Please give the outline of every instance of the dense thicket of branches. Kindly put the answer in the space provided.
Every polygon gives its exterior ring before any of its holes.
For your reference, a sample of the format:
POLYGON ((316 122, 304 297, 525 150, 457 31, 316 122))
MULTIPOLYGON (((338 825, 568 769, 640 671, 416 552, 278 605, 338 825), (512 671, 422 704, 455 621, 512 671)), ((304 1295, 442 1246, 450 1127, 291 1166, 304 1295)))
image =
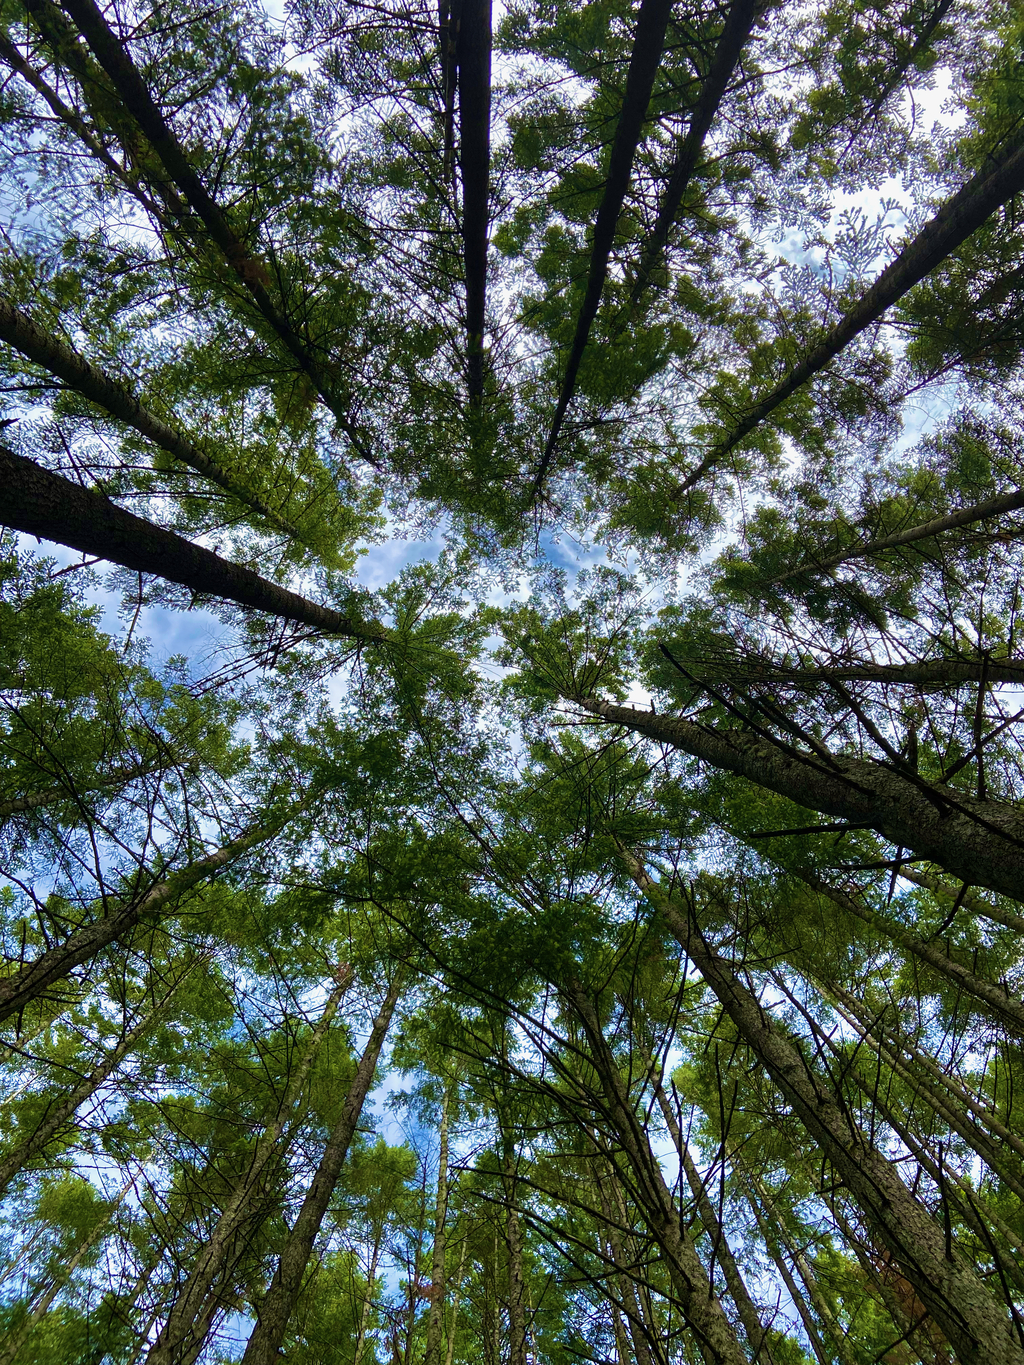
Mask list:
POLYGON ((0 986, 0 1365, 191 1365, 230 1359, 310 1365, 745 1365, 1024 1365, 1024 799, 1020 548, 1024 533, 1024 17, 1010 0, 825 0, 809 5, 555 0, 234 4, 5 0, 0 7, 0 986), (427 537, 438 553, 410 563, 405 543, 427 537))

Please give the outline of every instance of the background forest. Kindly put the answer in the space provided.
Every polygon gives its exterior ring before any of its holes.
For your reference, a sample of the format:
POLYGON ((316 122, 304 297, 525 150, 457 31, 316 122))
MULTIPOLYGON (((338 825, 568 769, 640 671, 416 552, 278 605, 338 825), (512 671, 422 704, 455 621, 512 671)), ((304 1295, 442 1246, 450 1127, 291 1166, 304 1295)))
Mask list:
POLYGON ((1024 516, 1024 12, 1014 0, 444 0, 176 0, 0 0, 0 1196, 0 1365, 271 1365, 927 1365, 1024 1364, 1024 784, 1020 566, 1024 516))

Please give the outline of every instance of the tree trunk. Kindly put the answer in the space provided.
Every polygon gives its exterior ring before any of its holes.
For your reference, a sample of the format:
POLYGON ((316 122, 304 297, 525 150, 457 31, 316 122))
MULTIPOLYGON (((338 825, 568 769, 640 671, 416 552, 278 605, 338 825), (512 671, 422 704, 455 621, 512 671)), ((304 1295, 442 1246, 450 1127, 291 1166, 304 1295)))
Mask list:
POLYGON ((734 1023, 741 1037, 758 1059, 855 1198, 880 1242, 887 1248, 965 1365, 1024 1365, 1024 1351, 1012 1335, 1007 1317, 972 1267, 946 1241, 940 1228, 903 1183, 892 1164, 875 1150, 806 1061, 797 1042, 766 1015, 753 993, 739 981, 728 962, 713 951, 702 937, 692 906, 667 895, 647 874, 633 856, 623 851, 623 857, 640 889, 647 895, 734 1023))
POLYGON ((301 532, 255 495, 200 447, 186 438, 146 407, 127 389, 4 300, 0 299, 0 339, 18 350, 28 358, 62 380, 67 386, 138 432, 156 445, 218 486, 263 518, 277 530, 301 541, 301 532))
POLYGON ((367 1095, 371 1087, 377 1063, 404 980, 404 974, 400 972, 390 988, 358 1065, 340 1116, 331 1133, 316 1173, 289 1234, 270 1287, 259 1308, 256 1322, 242 1359, 244 1365, 273 1365, 277 1360, 288 1324, 297 1301, 313 1245, 334 1192, 367 1095))
POLYGON ((511 1143, 503 1136, 503 1171, 507 1208, 506 1236, 508 1251, 509 1341, 508 1365, 527 1365, 527 1338, 524 1277, 523 1272, 523 1238, 516 1205, 515 1154, 511 1143))
POLYGON ((120 565, 186 586, 194 593, 225 599, 307 625, 325 633, 378 642, 386 637, 380 627, 359 625, 330 607, 314 603, 218 555, 121 508, 93 489, 83 488, 0 445, 0 483, 4 498, 0 513, 4 525, 38 537, 42 537, 120 565))
POLYGON ((491 114, 491 0, 461 0, 456 41, 460 119, 460 158, 463 192, 463 235, 466 290, 466 308, 468 391, 471 405, 478 406, 482 401, 484 382, 484 344, 489 214, 490 128, 491 114))
POLYGON ((193 961, 159 1003, 138 1022, 103 1059, 96 1067, 58 1101, 48 1108, 36 1129, 7 1156, 0 1160, 0 1197, 4 1194, 11 1181, 25 1165, 44 1150, 84 1102, 110 1077, 147 1031, 161 1016, 180 986, 197 964, 193 961))
POLYGON ((432 1251, 431 1288, 424 1365, 440 1365, 442 1346, 446 1284, 446 1244, 445 1227, 447 1211, 448 1121, 449 1097, 446 1089, 442 1103, 439 1131, 439 1160, 432 1251))
POLYGON ((105 948, 125 936, 142 918, 155 912, 229 865, 249 849, 269 839, 279 831, 283 821, 272 825, 258 827, 156 885, 140 897, 109 906, 106 917, 95 921, 74 932, 64 943, 46 951, 33 961, 0 981, 0 1020, 16 1014, 54 982, 65 977, 77 966, 93 958, 105 948))
POLYGON ((568 981, 560 989, 584 1028, 592 1060, 607 1101, 607 1113, 634 1176, 634 1193, 649 1228, 665 1258, 666 1266, 691 1330, 708 1365, 745 1365, 746 1355, 714 1292, 694 1247, 680 1226, 679 1212, 666 1185, 660 1165, 639 1122, 614 1057, 604 1037, 594 1005, 577 981, 568 981))
POLYGON ((1024 884, 1024 814, 1013 804, 973 798, 940 784, 920 782, 883 764, 849 756, 801 753, 786 744, 737 729, 710 730, 684 719, 663 716, 586 697, 577 703, 591 714, 678 749, 723 770, 732 772, 807 808, 869 826, 891 842, 922 855, 973 885, 983 886, 1017 899, 1024 884))
POLYGON ((765 1340, 765 1331, 760 1319, 760 1314, 750 1295, 723 1228, 684 1139, 661 1081, 660 1069, 645 1047, 639 1043, 641 1055, 648 1069, 656 1098, 680 1159, 685 1177, 696 1202, 700 1220, 713 1245, 713 1254, 722 1266, 728 1290, 735 1304, 752 1350, 756 1358, 768 1365, 773 1365, 770 1349, 765 1340))
POLYGON ((170 1365, 203 1341, 212 1317, 204 1315, 207 1326, 196 1332, 192 1327, 208 1299, 212 1288, 227 1266, 232 1246, 249 1215, 249 1206, 265 1169, 274 1157, 280 1154, 280 1143, 322 1043, 335 1016, 342 997, 352 981, 352 971, 346 968, 340 975, 298 1064, 288 1082, 275 1118, 258 1140, 242 1179, 227 1202, 213 1231, 201 1251, 185 1284, 171 1307, 164 1324, 146 1358, 146 1365, 170 1365))

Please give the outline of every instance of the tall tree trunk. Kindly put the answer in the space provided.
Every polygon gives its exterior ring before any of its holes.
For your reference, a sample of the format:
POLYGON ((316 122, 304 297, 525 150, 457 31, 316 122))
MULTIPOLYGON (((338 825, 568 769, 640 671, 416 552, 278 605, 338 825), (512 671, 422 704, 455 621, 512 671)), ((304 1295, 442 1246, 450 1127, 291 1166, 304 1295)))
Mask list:
POLYGON ((452 1305, 452 1323, 448 1338, 447 1348, 445 1358, 445 1365, 453 1365, 459 1309, 463 1287, 463 1276, 467 1247, 468 1238, 464 1236, 461 1243, 460 1254, 452 1305))
POLYGON ((176 992, 199 962, 193 961, 159 1003, 126 1032, 114 1048, 71 1090, 47 1109, 34 1131, 0 1161, 0 1197, 4 1193, 12 1180, 25 1165, 44 1150, 79 1108, 116 1070, 145 1034, 162 1015, 176 992))
POLYGON ((815 1142, 850 1190, 882 1245, 889 1251, 965 1365, 1024 1365, 1024 1350, 1012 1334, 1007 1317, 973 1269, 956 1249, 947 1245, 943 1232, 904 1184, 893 1165, 878 1152, 854 1124, 829 1087, 809 1066, 797 1042, 765 1013, 755 995, 737 977, 729 963, 704 942, 693 906, 663 892, 632 855, 623 850, 623 859, 641 890, 646 894, 724 1008, 742 1038, 767 1071, 815 1142))
POLYGON ((370 641, 386 638, 380 627, 359 625, 332 608, 309 601, 245 568, 121 508, 97 491, 79 486, 0 445, 0 484, 5 498, 0 513, 4 525, 35 536, 42 537, 120 565, 186 586, 194 593, 225 599, 332 634, 370 641))
POLYGON ((735 773, 802 806, 871 827, 888 840, 924 856, 973 885, 984 886, 1017 900, 1024 884, 1024 815, 1016 804, 971 798, 963 793, 858 757, 797 751, 788 744, 737 729, 710 730, 684 719, 653 714, 590 697, 577 700, 583 710, 687 753, 720 769, 735 773))
POLYGON ((431 1285, 424 1365, 440 1365, 443 1331, 446 1288, 446 1236, 448 1156, 448 1125, 449 1097, 446 1089, 443 1097, 439 1129, 439 1155, 432 1251, 431 1285))
POLYGON ((241 1180, 226 1204, 215 1227, 203 1247, 184 1286, 173 1303, 155 1342, 146 1357, 146 1365, 172 1365, 198 1341, 201 1347, 211 1318, 202 1311, 212 1288, 227 1266, 233 1245, 249 1216, 251 1202, 269 1162, 281 1154, 281 1140, 305 1085, 320 1047, 336 1014, 342 997, 352 981, 351 969, 345 968, 341 973, 294 1072, 289 1078, 274 1120, 259 1137, 241 1180), (197 1332, 192 1327, 200 1313, 208 1325, 197 1332))
POLYGON ((506 1236, 508 1254, 509 1352, 507 1365, 527 1365, 527 1337, 525 1291, 523 1268, 523 1238, 516 1202, 517 1193, 516 1188, 515 1154, 512 1141, 503 1134, 503 1174, 507 1209, 506 1236))
POLYGON ((593 1002, 576 980, 568 980, 560 989, 582 1025, 590 1051, 590 1060, 598 1074, 606 1102, 606 1112, 634 1176, 634 1194, 652 1235, 661 1250, 688 1324, 708 1365, 745 1365, 746 1355, 726 1316, 693 1245, 681 1228, 678 1210, 631 1101, 615 1059, 604 1036, 593 1002))
POLYGON ((587 282, 550 430, 531 490, 531 501, 540 492, 557 445, 561 427, 575 392, 579 370, 599 306, 615 236, 663 49, 672 0, 641 0, 623 100, 610 154, 604 192, 595 220, 587 282))
POLYGON ((748 1190, 747 1199, 770 1256, 777 1268, 788 1293, 799 1315, 808 1339, 819 1365, 835 1365, 826 1348, 808 1304, 795 1279, 783 1253, 782 1247, 776 1233, 776 1224, 766 1218, 753 1192, 748 1190))
POLYGON ((0 1020, 20 1012, 53 983, 65 977, 77 966, 90 960, 111 944, 120 940, 145 917, 162 908, 232 863, 246 851, 271 838, 282 828, 284 821, 257 827, 176 873, 138 897, 108 905, 106 916, 76 931, 63 943, 45 951, 36 959, 0 981, 0 1020))
POLYGON ((729 1293, 735 1304, 752 1350, 758 1360, 774 1365, 758 1310, 750 1295, 723 1228, 681 1132, 672 1106, 662 1084, 660 1068, 642 1042, 638 1042, 641 1055, 648 1069, 657 1101, 680 1159, 685 1178, 695 1199, 700 1220, 713 1245, 713 1254, 722 1266, 729 1293))
POLYGON ((491 112, 491 0, 458 0, 457 62, 460 121, 460 157, 463 191, 463 235, 465 267, 468 389, 471 407, 481 405, 484 385, 484 349, 489 211, 490 130, 491 112))
POLYGON ((348 1091, 341 1115, 330 1135, 318 1168, 284 1246, 273 1280, 258 1310, 257 1320, 243 1356, 243 1365, 273 1365, 277 1360, 288 1324, 297 1301, 313 1245, 334 1192, 368 1092, 371 1087, 377 1063, 404 980, 404 973, 399 972, 388 992, 348 1091))

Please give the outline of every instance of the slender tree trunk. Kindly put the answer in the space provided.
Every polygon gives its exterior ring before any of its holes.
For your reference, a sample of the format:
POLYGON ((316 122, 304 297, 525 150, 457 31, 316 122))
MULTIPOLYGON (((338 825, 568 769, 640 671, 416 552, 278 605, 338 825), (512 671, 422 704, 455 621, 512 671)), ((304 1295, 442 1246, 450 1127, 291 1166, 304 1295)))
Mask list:
POLYGON ((147 1365, 171 1365, 192 1349, 197 1339, 201 1348, 212 1317, 202 1312, 213 1286, 226 1268, 232 1247, 249 1216, 250 1204, 269 1162, 281 1154, 281 1140, 302 1092, 320 1047, 336 1014, 342 997, 352 981, 352 971, 346 968, 340 975, 298 1064, 288 1082, 274 1121, 263 1132, 255 1145, 250 1161, 238 1185, 226 1204, 215 1227, 203 1247, 186 1282, 171 1307, 163 1326, 146 1358, 147 1365), (199 1331, 192 1330, 197 1315, 201 1316, 199 1331))
POLYGON ((965 910, 1015 930, 1024 934, 1024 916, 994 905, 980 896, 964 890, 963 886, 949 885, 931 874, 907 865, 900 865, 899 874, 901 878, 930 891, 935 895, 951 903, 959 903, 965 910))
POLYGON ((819 1365, 834 1365, 834 1361, 827 1351, 809 1307, 787 1263, 775 1231, 776 1224, 766 1219, 753 1193, 748 1190, 747 1199, 769 1253, 778 1270, 791 1299, 797 1310, 819 1365))
POLYGON ((833 1359, 841 1365, 858 1365, 850 1350, 843 1327, 837 1320, 820 1287, 813 1270, 804 1253, 789 1234, 784 1216, 773 1207, 768 1193, 755 1174, 743 1166, 743 1178, 750 1182, 765 1212, 765 1220, 770 1223, 805 1287, 807 1296, 819 1320, 823 1325, 832 1345, 833 1359))
POLYGON ((69 1092, 48 1108, 35 1130, 5 1157, 0 1160, 0 1197, 4 1194, 11 1181, 26 1164, 41 1153, 59 1133, 76 1111, 116 1070, 145 1034, 162 1015, 176 992, 198 963, 193 961, 159 1003, 131 1028, 111 1051, 69 1092))
MULTIPOLYGON (((69 1260, 60 1269, 36 1300, 27 1316, 15 1330, 9 1334, 0 1346, 0 1365, 11 1365, 34 1329, 45 1315, 56 1297, 69 1281, 78 1267, 107 1231, 110 1223, 110 1216, 99 1220, 94 1228, 88 1233, 69 1260)), ((118 1206, 134 1183, 134 1177, 123 1186, 116 1200, 118 1206)))
POLYGON ((679 1212, 631 1102, 617 1064, 602 1031, 594 1005, 578 982, 570 980, 561 987, 563 995, 580 1021, 589 1045, 590 1059, 597 1072, 606 1099, 608 1116, 634 1175, 635 1197, 653 1236, 661 1250, 687 1320, 708 1365, 746 1365, 746 1355, 715 1294, 694 1247, 680 1226, 679 1212))
POLYGON ((460 1254, 452 1305, 452 1323, 448 1338, 445 1360, 445 1365, 453 1365, 459 1309, 463 1286, 463 1275, 468 1239, 464 1236, 461 1243, 460 1254))
POLYGON ((722 1266, 728 1290, 736 1306, 750 1345, 757 1359, 773 1365, 771 1353, 765 1339, 765 1331, 760 1319, 760 1314, 750 1295, 723 1228, 687 1146, 662 1083, 660 1069, 642 1042, 637 1043, 649 1073, 657 1101, 680 1159, 684 1175, 696 1202, 700 1220, 713 1245, 713 1254, 722 1266))
POLYGON ((466 296, 468 390, 471 405, 480 406, 484 384, 484 344, 488 243, 491 95, 491 0, 458 0, 457 58, 460 119, 460 157, 463 191, 463 232, 466 296))
POLYGON ((662 54, 671 8, 671 0, 641 0, 622 105, 610 154, 604 192, 595 220, 587 282, 550 430, 531 490, 531 501, 540 492, 557 445, 561 427, 575 392, 579 370, 599 307, 623 202, 628 189, 635 157, 662 54))
POLYGON ((64 943, 44 952, 32 962, 18 969, 0 982, 0 1020, 18 1013, 56 981, 63 979, 77 966, 95 957, 105 948, 121 939, 145 917, 159 910, 232 863, 246 851, 271 838, 282 828, 282 821, 268 826, 259 826, 171 876, 139 897, 108 905, 106 917, 95 921, 74 932, 64 943))
POLYGON ((817 892, 889 939, 954 986, 980 1003, 987 1014, 1005 1025, 1020 1039, 1024 1038, 1024 1002, 1011 995, 1004 986, 984 979, 946 954, 931 940, 917 936, 872 909, 858 898, 831 886, 811 872, 797 871, 797 875, 817 892))
POLYGON ((101 792, 113 787, 123 786, 154 771, 154 763, 148 763, 115 772, 98 782, 77 790, 68 786, 60 786, 32 792, 0 803, 0 821, 7 819, 12 815, 36 809, 63 801, 75 800, 86 794, 101 792))
MULTIPOLYGON (((645 1324, 641 1314, 632 1277, 627 1270, 622 1238, 613 1215, 603 1181, 599 1179, 596 1183, 597 1192, 607 1227, 607 1237, 612 1260, 616 1268, 619 1299, 624 1308, 636 1365, 652 1365, 651 1357, 644 1334, 645 1324)), ((618 1223, 626 1226, 626 1206, 613 1171, 609 1166, 609 1189, 613 1192, 618 1212, 618 1223)), ((619 1321, 617 1318, 617 1338, 619 1321)))
POLYGON ((367 1336, 367 1327, 373 1300, 374 1284, 377 1272, 381 1248, 381 1236, 375 1236, 369 1264, 368 1279, 368 1291, 363 1300, 360 1311, 360 1317, 354 1349, 352 1365, 361 1365, 361 1362, 367 1336))
POLYGON ((147 408, 127 389, 4 300, 0 299, 0 339, 62 380, 66 385, 140 433, 156 445, 218 486, 262 517, 277 530, 301 540, 301 531, 253 494, 236 478, 199 446, 185 437, 147 408))
POLYGON ((315 1175, 287 1239, 270 1287, 259 1308, 257 1320, 243 1356, 243 1365, 275 1365, 288 1324, 297 1301, 313 1245, 334 1192, 367 1095, 371 1087, 377 1063, 405 978, 400 971, 388 992, 350 1086, 341 1115, 332 1131, 315 1175))
POLYGON ((336 635, 377 642, 386 637, 380 627, 359 625, 332 608, 309 601, 245 568, 121 508, 97 491, 79 486, 0 445, 0 485, 3 489, 2 523, 16 530, 42 537, 120 565, 186 586, 194 593, 225 599, 336 635))
POLYGON ((972 885, 984 886, 1016 899, 1024 882, 1024 815, 1015 804, 970 798, 963 793, 854 756, 799 752, 788 744, 736 729, 711 730, 684 719, 654 714, 592 698, 582 698, 577 704, 592 714, 687 753, 720 769, 732 772, 811 809, 871 827, 893 843, 923 855, 972 885))
POLYGON ((443 1331, 446 1288, 446 1240, 445 1229, 447 1210, 448 1125, 449 1097, 446 1089, 442 1102, 439 1132, 439 1158, 432 1251, 431 1285, 424 1365, 440 1365, 443 1331))
POLYGON ((503 1172, 507 1205, 506 1237, 508 1250, 509 1340, 509 1365, 527 1365, 527 1339, 524 1278, 523 1271, 523 1238, 516 1203, 515 1153, 511 1142, 503 1136, 503 1172))
POLYGON ((728 962, 712 950, 702 937, 692 905, 669 896, 650 878, 634 857, 623 850, 623 858, 641 890, 648 896, 724 1008, 743 1039, 791 1105, 794 1112, 850 1190, 881 1242, 889 1251, 965 1365, 1024 1365, 1024 1350, 1012 1334, 1006 1314, 961 1254, 947 1243, 942 1231, 904 1184, 893 1165, 879 1153, 853 1123, 832 1092, 808 1064, 795 1039, 766 1015, 756 997, 737 977, 728 962))

